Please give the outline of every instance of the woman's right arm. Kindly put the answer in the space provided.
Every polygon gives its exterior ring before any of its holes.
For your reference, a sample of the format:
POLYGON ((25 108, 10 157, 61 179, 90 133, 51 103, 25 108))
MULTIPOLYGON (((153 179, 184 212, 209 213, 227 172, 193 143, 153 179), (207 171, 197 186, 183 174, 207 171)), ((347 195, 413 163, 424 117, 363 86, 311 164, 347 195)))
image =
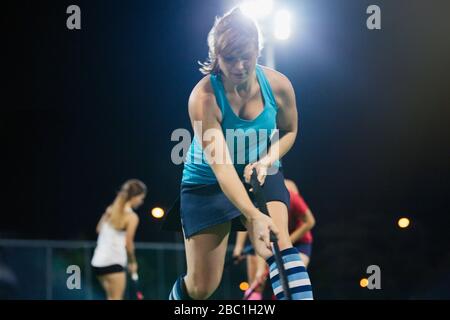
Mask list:
POLYGON ((217 110, 215 97, 213 93, 209 92, 198 86, 193 91, 189 99, 189 113, 194 132, 204 151, 205 156, 214 173, 223 192, 228 198, 244 215, 247 221, 247 226, 250 238, 253 240, 256 251, 265 256, 271 254, 271 250, 269 234, 269 229, 278 235, 278 231, 271 218, 263 214, 255 207, 250 199, 244 186, 237 173, 231 160, 227 145, 222 130, 216 110, 217 110))

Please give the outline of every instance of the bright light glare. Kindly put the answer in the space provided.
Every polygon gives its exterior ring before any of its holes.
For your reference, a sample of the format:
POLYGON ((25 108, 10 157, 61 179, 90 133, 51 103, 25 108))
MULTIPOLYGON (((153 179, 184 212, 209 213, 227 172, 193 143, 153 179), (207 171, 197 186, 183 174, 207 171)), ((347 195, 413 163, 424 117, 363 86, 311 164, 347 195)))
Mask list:
POLYGON ((407 228, 410 224, 410 220, 407 218, 403 217, 398 220, 398 226, 401 228, 407 228))
POLYGON ((246 282, 241 282, 239 286, 240 290, 245 291, 249 288, 249 284, 246 282))
POLYGON ((156 208, 153 208, 151 213, 153 217, 159 219, 163 217, 164 215, 165 214, 163 209, 158 207, 154 207, 156 208))
POLYGON ((273 6, 273 0, 248 0, 250 1, 246 1, 239 6, 243 13, 248 16, 256 20, 257 19, 261 19, 267 16, 271 13, 273 6))
POLYGON ((281 10, 276 13, 275 18, 275 27, 274 34, 277 39, 281 40, 285 40, 289 38, 291 33, 291 29, 290 27, 291 21, 291 17, 290 13, 286 10, 281 10))
POLYGON ((368 279, 366 278, 362 278, 360 281, 360 285, 362 288, 367 287, 368 283, 368 279))

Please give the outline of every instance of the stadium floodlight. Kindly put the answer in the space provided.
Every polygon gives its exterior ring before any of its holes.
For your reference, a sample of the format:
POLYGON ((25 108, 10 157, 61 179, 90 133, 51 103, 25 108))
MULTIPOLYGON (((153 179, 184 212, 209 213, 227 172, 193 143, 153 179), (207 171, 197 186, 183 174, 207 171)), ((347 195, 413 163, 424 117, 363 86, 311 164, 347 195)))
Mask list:
POLYGON ((288 10, 280 10, 276 13, 275 17, 274 26, 274 35, 276 39, 281 40, 286 40, 290 37, 291 31, 291 16, 288 10))
POLYGON ((249 1, 245 1, 239 6, 243 13, 252 18, 256 20, 262 19, 266 17, 272 12, 273 4, 273 0, 247 0, 249 1))

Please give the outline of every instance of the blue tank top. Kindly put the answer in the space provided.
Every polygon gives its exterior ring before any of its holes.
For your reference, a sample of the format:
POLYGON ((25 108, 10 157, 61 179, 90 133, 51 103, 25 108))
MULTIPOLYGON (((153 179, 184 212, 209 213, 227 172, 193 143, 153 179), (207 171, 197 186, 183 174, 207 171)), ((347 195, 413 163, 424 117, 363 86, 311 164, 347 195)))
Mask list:
MULTIPOLYGON (((211 74, 210 79, 219 108, 221 109, 222 117, 221 127, 227 143, 230 154, 233 158, 233 163, 238 175, 242 178, 245 166, 256 161, 267 152, 267 149, 270 145, 270 139, 276 128, 276 117, 278 108, 276 104, 274 96, 269 83, 261 67, 257 64, 256 69, 256 75, 262 94, 264 106, 263 110, 257 117, 252 120, 245 120, 236 115, 229 104, 221 78, 220 74, 211 74)), ((218 182, 203 153, 200 143, 195 136, 191 144, 185 159, 183 172, 182 183, 187 184, 213 184, 218 182)), ((280 160, 273 165, 277 168, 281 166, 280 160)))

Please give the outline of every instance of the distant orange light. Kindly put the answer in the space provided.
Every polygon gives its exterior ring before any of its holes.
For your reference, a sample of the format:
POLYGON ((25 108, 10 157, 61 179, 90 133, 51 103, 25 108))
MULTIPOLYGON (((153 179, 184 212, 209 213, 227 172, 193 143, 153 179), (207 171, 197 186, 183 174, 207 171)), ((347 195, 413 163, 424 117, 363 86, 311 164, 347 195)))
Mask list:
POLYGON ((241 282, 239 286, 240 290, 245 291, 249 288, 249 284, 246 282, 241 282))
POLYGON ((151 213, 153 217, 159 219, 163 217, 165 213, 163 209, 158 207, 156 207, 152 209, 151 213))
POLYGON ((398 226, 401 228, 407 228, 410 224, 410 220, 407 218, 403 217, 398 220, 398 226))
POLYGON ((362 278, 360 281, 360 286, 363 288, 367 287, 368 283, 368 279, 366 278, 362 278))

